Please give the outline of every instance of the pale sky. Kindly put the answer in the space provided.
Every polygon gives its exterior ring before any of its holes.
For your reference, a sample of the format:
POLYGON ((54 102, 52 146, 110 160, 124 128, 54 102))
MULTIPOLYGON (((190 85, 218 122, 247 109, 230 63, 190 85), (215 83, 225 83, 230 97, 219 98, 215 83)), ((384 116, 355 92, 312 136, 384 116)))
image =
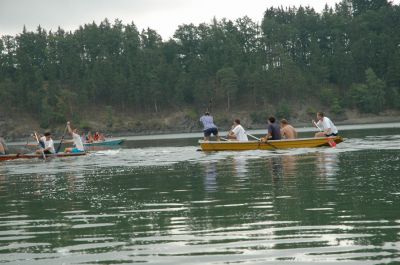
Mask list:
MULTIPOLYGON (((319 13, 326 4, 333 7, 339 0, 212 0, 0 0, 0 35, 15 35, 22 32, 22 28, 25 24, 28 31, 35 30, 39 24, 45 29, 55 31, 59 26, 65 30, 76 30, 79 26, 93 21, 100 23, 104 18, 108 18, 111 23, 116 19, 122 20, 123 24, 134 22, 140 31, 144 28, 150 27, 155 30, 166 40, 172 36, 179 25, 191 23, 197 25, 204 22, 209 24, 215 16, 218 20, 225 18, 233 20, 245 16, 249 17, 256 22, 261 22, 265 10, 270 7, 305 6, 311 6, 319 13)), ((400 0, 395 0, 394 4, 398 4, 400 0)))

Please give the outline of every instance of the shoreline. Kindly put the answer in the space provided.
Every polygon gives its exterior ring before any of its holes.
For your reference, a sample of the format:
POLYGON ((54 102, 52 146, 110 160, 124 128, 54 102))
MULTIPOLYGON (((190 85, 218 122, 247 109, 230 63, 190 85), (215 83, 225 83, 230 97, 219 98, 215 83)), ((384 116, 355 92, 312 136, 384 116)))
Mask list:
MULTIPOLYGON (((202 137, 204 132, 198 131, 187 132, 178 131, 174 132, 170 132, 160 133, 160 132, 144 134, 125 134, 121 133, 121 135, 109 137, 108 139, 117 138, 123 138, 129 141, 136 141, 157 140, 180 139, 186 139, 202 137)), ((361 123, 353 124, 355 123, 343 123, 341 124, 337 123, 340 131, 354 130, 375 129, 396 128, 400 128, 400 119, 392 122, 361 123)), ((314 132, 315 128, 311 126, 301 126, 299 125, 295 127, 299 133, 310 132, 314 132)), ((254 128, 246 130, 252 134, 260 135, 264 133, 265 128, 254 128)), ((7 143, 12 146, 17 146, 22 144, 26 139, 20 138, 7 143)), ((54 139, 55 144, 59 143, 59 139, 54 139)), ((224 132, 227 130, 220 130, 224 132)))
MULTIPOLYGON (((203 134, 202 128, 198 130, 187 131, 177 130, 155 131, 134 133, 130 132, 118 132, 111 135, 112 138, 131 137, 152 136, 174 134, 172 135, 183 134, 189 134, 193 133, 194 134, 198 133, 203 134)), ((379 125, 392 124, 400 123, 400 117, 392 117, 387 119, 378 119, 374 120, 366 119, 361 119, 360 118, 361 122, 354 122, 357 120, 347 120, 343 121, 335 122, 335 125, 340 126, 348 126, 371 125, 377 125, 370 127, 377 128, 381 128, 379 125)), ((291 124, 297 129, 308 128, 314 128, 311 123, 299 122, 291 124)), ((267 126, 263 127, 262 126, 258 127, 249 127, 245 130, 250 131, 254 131, 265 130, 267 126)), ((228 129, 221 127, 220 131, 228 131, 228 129)), ((386 129, 387 127, 381 127, 386 129)))
MULTIPOLYGON (((111 127, 106 127, 101 119, 91 120, 89 128, 85 128, 82 123, 76 125, 80 132, 99 131, 105 134, 107 138, 113 138, 134 137, 175 134, 202 133, 202 128, 197 119, 197 115, 189 118, 183 113, 168 114, 163 117, 154 118, 142 116, 137 116, 124 119, 116 117, 117 122, 111 127), (138 123, 146 123, 147 126, 139 126, 138 123)), ((22 115, 17 117, 10 117, 6 120, 0 121, 0 137, 4 137, 7 142, 17 142, 26 141, 34 130, 41 132, 47 130, 51 131, 55 140, 60 138, 64 131, 64 125, 59 125, 46 129, 40 128, 36 120, 31 117, 22 115)), ((351 125, 380 124, 400 122, 400 111, 389 111, 379 114, 362 114, 352 111, 348 111, 340 117, 331 116, 336 126, 351 125)), ((218 113, 214 114, 218 118, 216 124, 220 131, 228 131, 230 127, 230 121, 234 117, 241 117, 242 122, 245 126, 247 131, 266 130, 266 124, 252 122, 248 112, 239 113, 233 112, 231 113, 218 113)), ((290 120, 292 125, 296 128, 312 127, 310 115, 299 115, 290 120)))

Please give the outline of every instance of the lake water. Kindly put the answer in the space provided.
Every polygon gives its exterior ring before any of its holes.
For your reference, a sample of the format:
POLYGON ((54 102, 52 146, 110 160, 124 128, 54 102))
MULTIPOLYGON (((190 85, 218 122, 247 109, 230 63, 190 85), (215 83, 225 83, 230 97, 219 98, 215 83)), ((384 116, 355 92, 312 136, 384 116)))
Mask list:
MULTIPOLYGON (((154 139, 132 138, 117 149, 96 152, 84 157, 58 159, 2 162, 0 166, 0 264, 132 264, 136 263, 167 264, 273 264, 280 262, 287 264, 400 264, 400 127, 396 128, 350 130, 342 131, 346 141, 333 148, 302 149, 278 151, 255 151, 206 153, 198 151, 197 139, 186 137, 182 139, 154 139)), ((301 136, 310 136, 306 131, 301 136)))

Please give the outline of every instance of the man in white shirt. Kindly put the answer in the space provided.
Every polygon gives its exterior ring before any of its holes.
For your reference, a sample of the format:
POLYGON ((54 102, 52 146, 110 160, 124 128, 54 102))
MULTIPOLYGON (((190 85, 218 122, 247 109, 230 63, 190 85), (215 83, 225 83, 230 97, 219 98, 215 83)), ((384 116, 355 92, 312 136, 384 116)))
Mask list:
POLYGON ((41 153, 48 154, 54 154, 55 152, 54 143, 51 137, 51 133, 50 132, 46 132, 40 139, 39 144, 43 145, 42 146, 42 149, 37 150, 36 153, 41 154, 41 153))
POLYGON ((235 119, 231 130, 228 134, 228 138, 233 140, 242 141, 248 141, 248 139, 246 133, 244 129, 240 124, 240 120, 239 119, 235 119))
POLYGON ((67 153, 73 153, 84 152, 84 146, 80 137, 77 131, 77 129, 72 130, 70 126, 70 122, 68 120, 67 125, 67 127, 68 131, 71 135, 73 139, 72 140, 74 147, 72 148, 66 148, 65 151, 67 153))
POLYGON ((325 137, 336 136, 338 135, 338 131, 336 127, 331 120, 327 117, 325 117, 323 112, 318 112, 317 115, 318 122, 316 123, 313 119, 313 123, 315 127, 316 127, 321 131, 317 133, 316 132, 315 137, 325 137))

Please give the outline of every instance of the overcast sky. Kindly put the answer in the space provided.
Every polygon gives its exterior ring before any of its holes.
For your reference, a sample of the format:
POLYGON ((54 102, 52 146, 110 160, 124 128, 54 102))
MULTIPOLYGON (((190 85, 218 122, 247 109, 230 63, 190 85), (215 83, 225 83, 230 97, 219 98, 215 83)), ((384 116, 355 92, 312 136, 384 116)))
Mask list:
MULTIPOLYGON (((81 25, 94 21, 98 23, 107 17, 111 22, 118 18, 125 24, 134 22, 140 31, 144 28, 150 27, 158 32, 165 40, 172 37, 178 25, 192 23, 196 25, 203 22, 210 23, 214 16, 219 20, 225 18, 233 20, 246 15, 257 22, 261 21, 265 10, 272 6, 312 6, 319 13, 327 3, 330 7, 341 1, 335 0, 0 0, 0 35, 15 35, 21 32, 24 25, 30 30, 35 30, 39 24, 46 30, 57 30, 58 26, 66 30, 75 30, 81 25)), ((398 4, 400 0, 395 0, 394 3, 398 4)))

